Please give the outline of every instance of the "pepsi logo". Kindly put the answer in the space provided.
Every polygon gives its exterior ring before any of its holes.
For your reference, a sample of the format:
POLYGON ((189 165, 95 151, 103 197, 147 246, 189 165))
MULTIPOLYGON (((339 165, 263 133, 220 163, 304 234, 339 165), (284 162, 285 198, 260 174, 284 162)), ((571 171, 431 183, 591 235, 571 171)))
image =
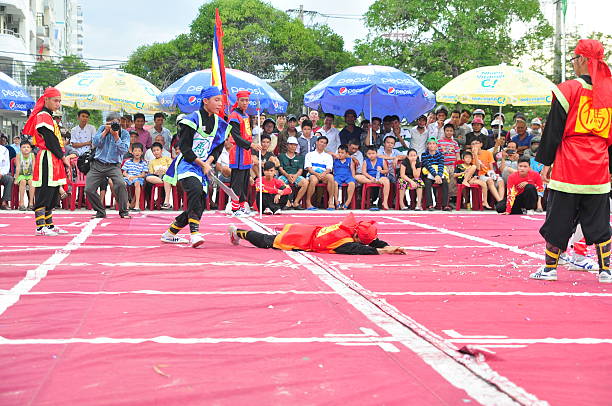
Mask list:
POLYGON ((395 92, 395 88, 393 87, 389 87, 388 90, 388 94, 394 94, 395 92))
POLYGON ((191 105, 195 104, 197 100, 197 97, 195 96, 190 96, 188 99, 188 103, 191 105))
POLYGON ((347 94, 348 90, 346 87, 341 87, 339 90, 339 94, 342 95, 343 95, 347 94))
POLYGON ((10 101, 9 103, 9 107, 10 109, 14 109, 16 104, 15 101, 10 101))

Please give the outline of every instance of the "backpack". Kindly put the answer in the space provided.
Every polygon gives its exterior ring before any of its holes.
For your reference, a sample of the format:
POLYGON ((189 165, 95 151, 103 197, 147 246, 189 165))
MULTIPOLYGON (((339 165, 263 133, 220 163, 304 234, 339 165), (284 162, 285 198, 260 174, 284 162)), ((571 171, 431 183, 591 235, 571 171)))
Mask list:
POLYGON ((77 160, 77 167, 81 173, 85 174, 85 175, 89 172, 91 165, 91 163, 94 157, 95 153, 95 149, 86 152, 79 156, 77 160))

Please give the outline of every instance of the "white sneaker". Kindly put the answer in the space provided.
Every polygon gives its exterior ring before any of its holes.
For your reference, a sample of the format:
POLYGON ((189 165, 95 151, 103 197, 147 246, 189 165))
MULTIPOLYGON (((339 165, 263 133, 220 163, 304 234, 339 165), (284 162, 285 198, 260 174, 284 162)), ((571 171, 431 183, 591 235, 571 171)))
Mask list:
POLYGON ((602 283, 612 283, 612 273, 611 275, 610 271, 600 271, 599 274, 599 282, 602 283))
POLYGON ((230 199, 226 205, 224 212, 228 215, 232 215, 233 214, 232 209, 232 204, 230 199))
POLYGON ((272 213, 275 215, 279 215, 282 214, 282 210, 280 209, 278 209, 272 213))
POLYGON ((190 244, 192 248, 196 248, 202 245, 204 242, 205 241, 203 237, 200 233, 193 233, 195 234, 191 234, 190 240, 190 244))
POLYGON ((263 214, 270 215, 274 214, 273 213, 271 209, 270 208, 266 208, 263 212, 263 214))
POLYGON ((245 210, 242 208, 241 208, 234 212, 233 213, 233 217, 243 218, 246 217, 250 217, 250 214, 245 210))
POLYGON ((51 229, 54 231, 58 234, 68 234, 69 232, 65 230, 58 227, 59 226, 55 226, 51 229))
POLYGON ((552 281, 556 281, 557 279, 557 273, 556 269, 550 269, 550 270, 544 266, 540 267, 535 273, 530 274, 530 278, 534 279, 552 281))
POLYGON ((234 245, 239 245, 239 240, 240 240, 237 234, 237 227, 234 225, 229 225, 228 228, 228 233, 230 240, 230 242, 234 245))
POLYGON ((177 235, 175 235, 167 231, 161 236, 161 242, 173 244, 178 244, 187 243, 190 242, 186 239, 177 235))
POLYGON ((47 227, 43 227, 42 229, 38 230, 36 230, 36 235, 39 236, 57 236, 58 234, 56 231, 47 227))
POLYGON ((598 271, 599 267, 598 263, 592 259, 581 255, 574 254, 565 259, 566 263, 567 270, 578 271, 583 271, 594 272, 598 271))
POLYGON ((571 262, 570 260, 571 256, 566 252, 564 252, 560 254, 559 258, 558 265, 566 265, 571 262))

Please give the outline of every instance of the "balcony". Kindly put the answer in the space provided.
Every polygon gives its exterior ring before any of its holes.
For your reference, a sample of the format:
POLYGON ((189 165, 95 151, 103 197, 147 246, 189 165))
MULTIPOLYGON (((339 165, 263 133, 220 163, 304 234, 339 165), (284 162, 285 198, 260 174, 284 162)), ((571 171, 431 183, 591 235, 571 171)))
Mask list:
POLYGON ((26 18, 26 13, 30 13, 31 11, 29 7, 29 3, 24 0, 0 0, 0 6, 5 8, 4 12, 7 14, 17 14, 21 16, 21 18, 26 18))
POLYGON ((7 29, 0 30, 0 43, 2 43, 2 50, 7 52, 30 53, 27 47, 24 39, 17 33, 11 30, 7 29))

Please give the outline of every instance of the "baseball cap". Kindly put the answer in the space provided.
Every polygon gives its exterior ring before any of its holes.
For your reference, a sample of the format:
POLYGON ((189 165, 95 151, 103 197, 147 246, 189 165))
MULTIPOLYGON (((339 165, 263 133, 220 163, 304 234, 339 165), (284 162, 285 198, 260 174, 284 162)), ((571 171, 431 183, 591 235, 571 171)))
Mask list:
POLYGON ((52 113, 53 118, 54 117, 62 117, 63 115, 62 111, 58 110, 57 110, 52 113))
POLYGON ((287 140, 287 144, 298 144, 297 138, 293 136, 289 136, 287 140))
POLYGON ((540 143, 541 141, 541 137, 537 136, 531 139, 530 144, 536 143, 540 143))
POLYGON ((295 115, 291 114, 287 116, 287 121, 297 121, 297 119, 295 115))
POLYGON ((491 122, 491 126, 499 126, 503 127, 503 122, 501 120, 497 119, 496 119, 491 122))
POLYGON ((475 109, 472 114, 474 115, 476 114, 480 114, 484 116, 485 114, 485 113, 483 109, 475 109))
POLYGON ((479 124, 484 125, 484 122, 482 118, 478 117, 474 117, 472 121, 472 124, 479 124))
POLYGON ((532 126, 534 124, 538 125, 542 125, 542 123, 540 119, 538 118, 534 118, 531 122, 532 126))
POLYGON ((276 123, 274 119, 270 118, 267 118, 263 121, 262 126, 263 126, 268 122, 270 122, 274 124, 275 126, 276 124, 276 123))

